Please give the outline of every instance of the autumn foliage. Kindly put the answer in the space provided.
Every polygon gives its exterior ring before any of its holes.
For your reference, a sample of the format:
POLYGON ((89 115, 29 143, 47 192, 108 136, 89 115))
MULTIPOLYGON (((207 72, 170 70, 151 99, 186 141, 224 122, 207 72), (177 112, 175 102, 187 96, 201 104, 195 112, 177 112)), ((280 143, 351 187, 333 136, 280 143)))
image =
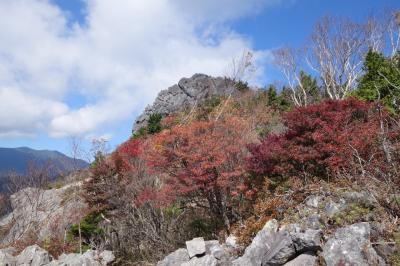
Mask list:
POLYGON ((354 165, 363 162, 375 163, 384 159, 380 145, 382 134, 382 122, 387 126, 388 118, 387 112, 375 105, 351 98, 341 101, 329 100, 319 104, 297 108, 287 113, 283 117, 287 131, 280 135, 269 135, 258 144, 254 144, 249 147, 251 155, 248 161, 249 170, 257 174, 262 174, 272 178, 284 179, 291 177, 297 177, 307 180, 307 178, 333 178, 338 173, 355 169, 354 165))
POLYGON ((241 197, 250 197, 253 191, 248 188, 248 181, 243 162, 246 155, 246 131, 248 126, 244 120, 237 117, 230 117, 223 120, 197 121, 187 125, 174 127, 163 132, 153 139, 153 148, 149 161, 150 166, 160 172, 168 173, 162 192, 169 194, 172 201, 180 197, 188 198, 199 205, 208 205, 212 213, 225 222, 227 229, 235 216, 234 204, 238 204, 241 197))

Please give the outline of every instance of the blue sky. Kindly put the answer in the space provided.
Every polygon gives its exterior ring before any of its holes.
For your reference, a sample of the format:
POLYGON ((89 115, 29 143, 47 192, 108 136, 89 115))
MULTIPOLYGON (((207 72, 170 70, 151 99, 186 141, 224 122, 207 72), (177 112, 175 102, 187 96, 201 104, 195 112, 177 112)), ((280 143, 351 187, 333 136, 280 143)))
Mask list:
POLYGON ((301 46, 307 39, 315 22, 323 15, 347 16, 360 21, 368 14, 387 8, 400 8, 400 0, 337 0, 333 1, 313 0, 219 0, 190 1, 186 0, 117 0, 113 1, 87 0, 5 0, 0 2, 0 37, 3 41, 0 46, 0 147, 10 147, 27 146, 38 149, 51 149, 69 153, 68 139, 72 136, 78 136, 88 144, 92 138, 108 138, 112 148, 129 138, 133 121, 143 108, 152 101, 159 91, 177 82, 179 78, 201 72, 212 75, 225 75, 230 61, 246 50, 251 50, 255 55, 259 71, 253 83, 264 85, 281 77, 269 61, 269 51, 283 45, 301 46))

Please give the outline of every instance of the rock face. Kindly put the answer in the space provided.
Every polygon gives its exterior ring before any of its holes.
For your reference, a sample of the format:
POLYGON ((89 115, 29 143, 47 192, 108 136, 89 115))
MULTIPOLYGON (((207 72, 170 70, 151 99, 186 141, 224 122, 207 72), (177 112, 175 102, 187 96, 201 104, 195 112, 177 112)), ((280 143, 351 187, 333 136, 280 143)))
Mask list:
POLYGON ((15 266, 16 262, 16 260, 9 251, 10 250, 2 249, 4 250, 0 250, 0 266, 15 266))
POLYGON ((317 257, 315 254, 311 253, 310 253, 301 254, 301 255, 283 265, 288 266, 310 266, 315 265, 315 264, 317 257))
POLYGON ((246 248, 243 256, 233 261, 233 265, 261 265, 263 257, 266 252, 272 248, 270 239, 277 233, 278 228, 278 224, 276 220, 272 220, 267 222, 261 231, 259 231, 255 237, 250 245, 246 248))
POLYGON ((370 235, 370 228, 369 223, 364 222, 351 225, 343 228, 339 228, 335 233, 333 237, 328 240, 323 249, 322 257, 325 261, 327 266, 342 265, 385 265, 383 259, 379 257, 369 241, 370 235))
MULTIPOLYGON (((314 253, 321 249, 322 241, 321 242, 322 234, 321 230, 315 230, 309 229, 303 232, 297 224, 293 224, 282 227, 278 230, 279 226, 276 220, 270 220, 264 227, 255 237, 249 247, 247 247, 243 256, 233 261, 233 265, 247 265, 251 266, 262 265, 283 265, 291 260, 304 253, 308 252, 310 256, 315 256, 314 253)), ((303 260, 301 258, 297 260, 303 260)))
POLYGON ((80 196, 74 197, 74 191, 80 188, 80 183, 74 183, 58 189, 45 190, 34 188, 26 188, 12 195, 11 200, 12 212, 0 220, 0 229, 7 228, 7 234, 0 240, 0 244, 9 244, 18 239, 22 239, 31 232, 35 232, 38 236, 39 240, 43 240, 52 235, 58 234, 62 236, 65 228, 74 223, 83 216, 87 207, 84 201, 80 196))
POLYGON ((239 93, 235 88, 234 84, 230 79, 219 77, 215 78, 202 74, 196 74, 189 78, 183 78, 178 83, 167 89, 160 92, 152 105, 146 107, 143 113, 138 117, 133 126, 133 132, 134 132, 147 125, 147 122, 151 114, 156 114, 167 115, 195 105, 213 96, 220 96, 239 93))
POLYGON ((190 260, 189 255, 186 249, 181 248, 171 253, 167 256, 161 261, 157 263, 157 266, 168 266, 181 265, 181 264, 189 261, 190 260))
POLYGON ((191 258, 198 255, 202 255, 206 252, 206 248, 204 239, 201 237, 197 238, 192 239, 194 240, 188 241, 186 243, 187 251, 189 255, 190 259, 191 258))
POLYGON ((36 245, 25 248, 18 256, 15 257, 3 250, 0 250, 0 265, 3 266, 83 266, 105 266, 114 261, 115 258, 111 251, 104 251, 100 253, 95 251, 90 250, 81 255, 79 254, 64 254, 59 257, 58 260, 54 260, 52 256, 45 250, 36 245))

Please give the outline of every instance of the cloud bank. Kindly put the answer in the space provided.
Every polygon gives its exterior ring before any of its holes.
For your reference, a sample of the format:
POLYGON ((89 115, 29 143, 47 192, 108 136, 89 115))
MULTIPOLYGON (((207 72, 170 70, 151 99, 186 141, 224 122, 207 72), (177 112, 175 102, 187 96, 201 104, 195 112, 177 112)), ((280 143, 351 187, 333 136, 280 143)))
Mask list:
MULTIPOLYGON (((31 136, 40 133, 45 133, 52 137, 92 134, 107 124, 134 119, 134 115, 153 99, 159 91, 175 83, 183 76, 190 76, 197 72, 213 75, 224 75, 228 64, 232 58, 240 55, 246 50, 252 51, 252 44, 229 28, 229 21, 256 14, 261 8, 276 4, 279 0, 228 0, 214 1, 208 0, 198 1, 176 0, 86 0, 84 23, 68 21, 68 14, 49 0, 1 0, 0 5, 0 95, 0 138, 31 136)), ((258 60, 262 61, 268 51, 253 51, 258 60)), ((258 66, 262 69, 262 63, 258 66)))

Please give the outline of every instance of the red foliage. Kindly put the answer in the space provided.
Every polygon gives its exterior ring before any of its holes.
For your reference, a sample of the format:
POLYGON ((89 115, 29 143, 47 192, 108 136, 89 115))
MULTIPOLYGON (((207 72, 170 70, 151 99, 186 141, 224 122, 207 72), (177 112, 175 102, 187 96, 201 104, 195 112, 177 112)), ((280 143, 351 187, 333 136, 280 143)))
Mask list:
MULTIPOLYGON (((314 177, 326 177, 335 172, 349 168, 353 161, 354 156, 357 155, 366 160, 375 152, 374 147, 378 139, 380 130, 379 113, 373 105, 354 99, 348 99, 340 101, 329 100, 319 104, 294 109, 284 115, 284 121, 287 128, 286 133, 278 136, 270 135, 263 139, 261 144, 251 145, 249 148, 251 155, 248 161, 248 167, 252 172, 280 178, 291 177, 306 177, 310 175, 314 177)), ((384 112, 383 118, 387 116, 384 112)))
POLYGON ((242 165, 246 154, 246 126, 244 121, 238 118, 230 118, 222 121, 198 121, 182 126, 174 126, 169 130, 165 130, 154 138, 153 147, 148 159, 150 166, 162 173, 169 173, 161 194, 168 194, 171 200, 175 197, 187 197, 201 201, 206 199, 212 212, 220 218, 226 219, 234 199, 233 195, 241 195, 246 189, 246 176, 242 165))

